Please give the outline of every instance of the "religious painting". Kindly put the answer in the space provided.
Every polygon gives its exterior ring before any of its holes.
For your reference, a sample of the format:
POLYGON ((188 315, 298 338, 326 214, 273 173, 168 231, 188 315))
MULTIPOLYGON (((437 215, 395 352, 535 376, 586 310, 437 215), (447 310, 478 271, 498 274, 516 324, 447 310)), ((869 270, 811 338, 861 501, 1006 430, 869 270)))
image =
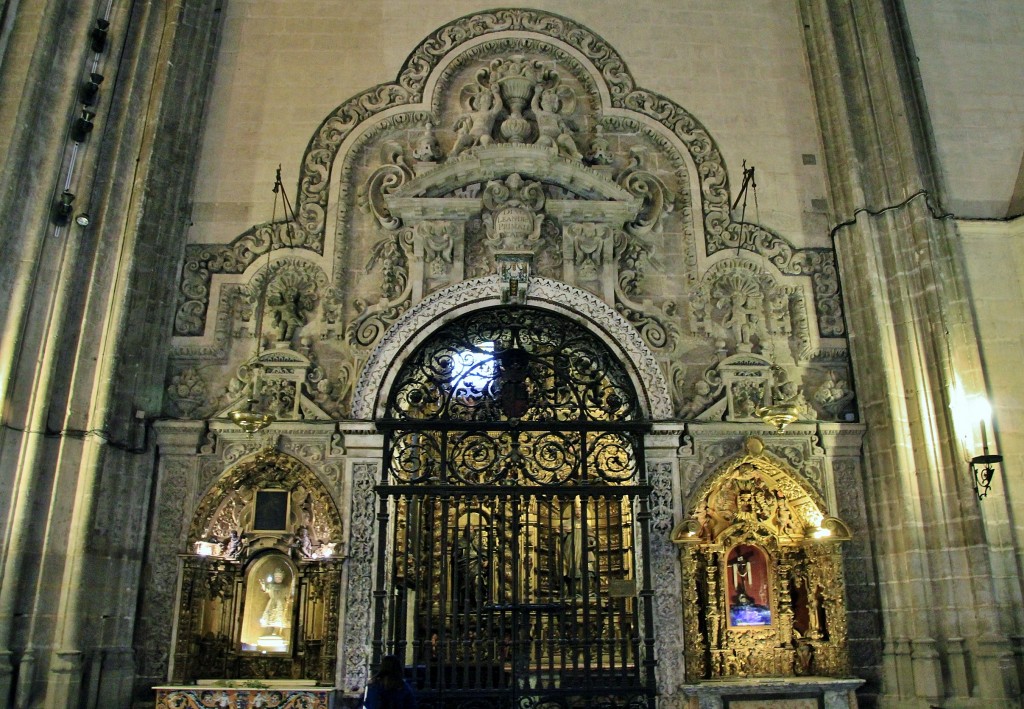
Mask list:
POLYGON ((274 653, 289 653, 291 649, 292 620, 295 597, 296 574, 287 558, 282 554, 273 553, 261 556, 251 564, 246 575, 244 610, 240 641, 241 652, 274 653))
POLYGON ((289 494, 287 490, 272 490, 262 489, 257 491, 253 528, 257 531, 284 531, 288 528, 289 508, 289 494))
POLYGON ((763 550, 753 545, 739 544, 729 552, 726 571, 729 626, 734 627, 747 627, 770 626, 772 621, 770 608, 768 565, 766 555, 763 550))

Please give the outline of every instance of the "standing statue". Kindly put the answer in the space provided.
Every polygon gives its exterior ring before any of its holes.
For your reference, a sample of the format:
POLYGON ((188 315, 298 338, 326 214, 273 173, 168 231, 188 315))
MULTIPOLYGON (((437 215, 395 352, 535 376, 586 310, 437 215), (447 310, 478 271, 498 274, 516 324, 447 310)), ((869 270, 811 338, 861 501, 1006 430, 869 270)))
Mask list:
POLYGON ((503 109, 498 84, 492 83, 489 90, 475 85, 470 85, 463 89, 463 94, 472 93, 467 102, 470 111, 455 123, 456 141, 449 156, 455 157, 467 149, 478 145, 487 147, 492 141, 491 134, 497 117, 503 109))
POLYGON ((597 594, 597 563, 596 554, 597 542, 592 533, 585 535, 580 527, 577 525, 562 535, 561 556, 562 572, 565 592, 569 596, 582 596, 587 586, 590 594, 597 594))
POLYGON ((456 596, 460 602, 462 610, 467 611, 484 603, 490 598, 490 554, 487 529, 479 527, 466 526, 457 542, 455 565, 458 576, 456 580, 456 596))
POLYGON ((757 312, 750 301, 751 297, 739 290, 735 290, 726 297, 719 300, 718 307, 728 307, 728 313, 722 325, 733 335, 737 350, 747 352, 751 350, 752 337, 759 332, 758 328, 759 322, 757 312))
POLYGON ((259 620, 260 626, 269 630, 272 635, 282 635, 284 629, 291 626, 290 612, 291 600, 291 584, 285 582, 285 574, 281 568, 277 568, 265 579, 260 579, 260 587, 268 597, 266 606, 259 620))
POLYGON ((732 575, 733 584, 738 599, 745 599, 749 602, 749 597, 747 593, 747 584, 752 585, 753 583, 751 564, 747 561, 743 555, 738 555, 730 564, 732 575))

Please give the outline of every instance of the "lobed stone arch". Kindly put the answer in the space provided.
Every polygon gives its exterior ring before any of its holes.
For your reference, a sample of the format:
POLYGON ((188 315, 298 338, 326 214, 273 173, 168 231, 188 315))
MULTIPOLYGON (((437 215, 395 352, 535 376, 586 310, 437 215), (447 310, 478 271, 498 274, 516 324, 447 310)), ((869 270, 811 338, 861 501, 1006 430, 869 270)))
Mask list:
MULTIPOLYGON (((404 314, 384 335, 372 352, 358 379, 353 396, 352 416, 356 419, 369 420, 383 415, 390 384, 405 358, 435 329, 470 310, 502 304, 503 278, 495 275, 462 282, 429 296, 404 314)), ((672 403, 668 385, 656 359, 631 323, 611 307, 592 294, 569 285, 548 279, 536 278, 529 281, 525 304, 560 313, 580 322, 594 333, 625 361, 646 416, 652 420, 663 420, 672 417, 672 403)))
POLYGON ((197 542, 221 543, 233 528, 240 533, 246 533, 245 525, 241 524, 250 513, 253 500, 245 497, 245 491, 252 493, 262 487, 272 486, 292 492, 301 488, 310 494, 309 504, 313 517, 313 528, 308 531, 316 541, 326 544, 339 543, 342 539, 342 520, 337 504, 330 492, 313 470, 297 458, 273 449, 264 449, 233 464, 207 489, 193 515, 186 541, 186 552, 192 552, 197 542))

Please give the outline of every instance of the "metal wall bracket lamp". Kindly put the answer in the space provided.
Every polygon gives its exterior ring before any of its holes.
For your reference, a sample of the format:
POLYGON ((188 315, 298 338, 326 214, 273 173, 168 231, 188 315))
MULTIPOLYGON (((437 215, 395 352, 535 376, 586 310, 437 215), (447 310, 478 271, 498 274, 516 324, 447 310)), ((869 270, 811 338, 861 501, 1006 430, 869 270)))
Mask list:
POLYGON ((972 482, 974 490, 980 500, 984 499, 988 493, 996 470, 995 466, 1002 464, 1003 456, 997 453, 990 453, 986 428, 986 422, 983 418, 981 425, 982 454, 970 458, 969 463, 972 476, 972 482))

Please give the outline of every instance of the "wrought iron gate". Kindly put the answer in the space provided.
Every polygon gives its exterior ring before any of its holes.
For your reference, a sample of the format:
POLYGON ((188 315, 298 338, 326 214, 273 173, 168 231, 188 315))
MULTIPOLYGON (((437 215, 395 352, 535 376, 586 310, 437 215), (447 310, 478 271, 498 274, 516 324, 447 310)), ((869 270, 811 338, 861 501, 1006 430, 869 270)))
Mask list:
POLYGON ((642 423, 635 393, 624 369, 601 342, 575 323, 532 309, 502 307, 450 323, 421 346, 403 368, 389 398, 388 417, 377 424, 387 432, 384 474, 378 487, 380 536, 389 541, 377 567, 374 661, 389 652, 404 660, 424 707, 517 707, 647 706, 654 691, 650 594, 646 570, 648 488, 642 463, 642 423))

